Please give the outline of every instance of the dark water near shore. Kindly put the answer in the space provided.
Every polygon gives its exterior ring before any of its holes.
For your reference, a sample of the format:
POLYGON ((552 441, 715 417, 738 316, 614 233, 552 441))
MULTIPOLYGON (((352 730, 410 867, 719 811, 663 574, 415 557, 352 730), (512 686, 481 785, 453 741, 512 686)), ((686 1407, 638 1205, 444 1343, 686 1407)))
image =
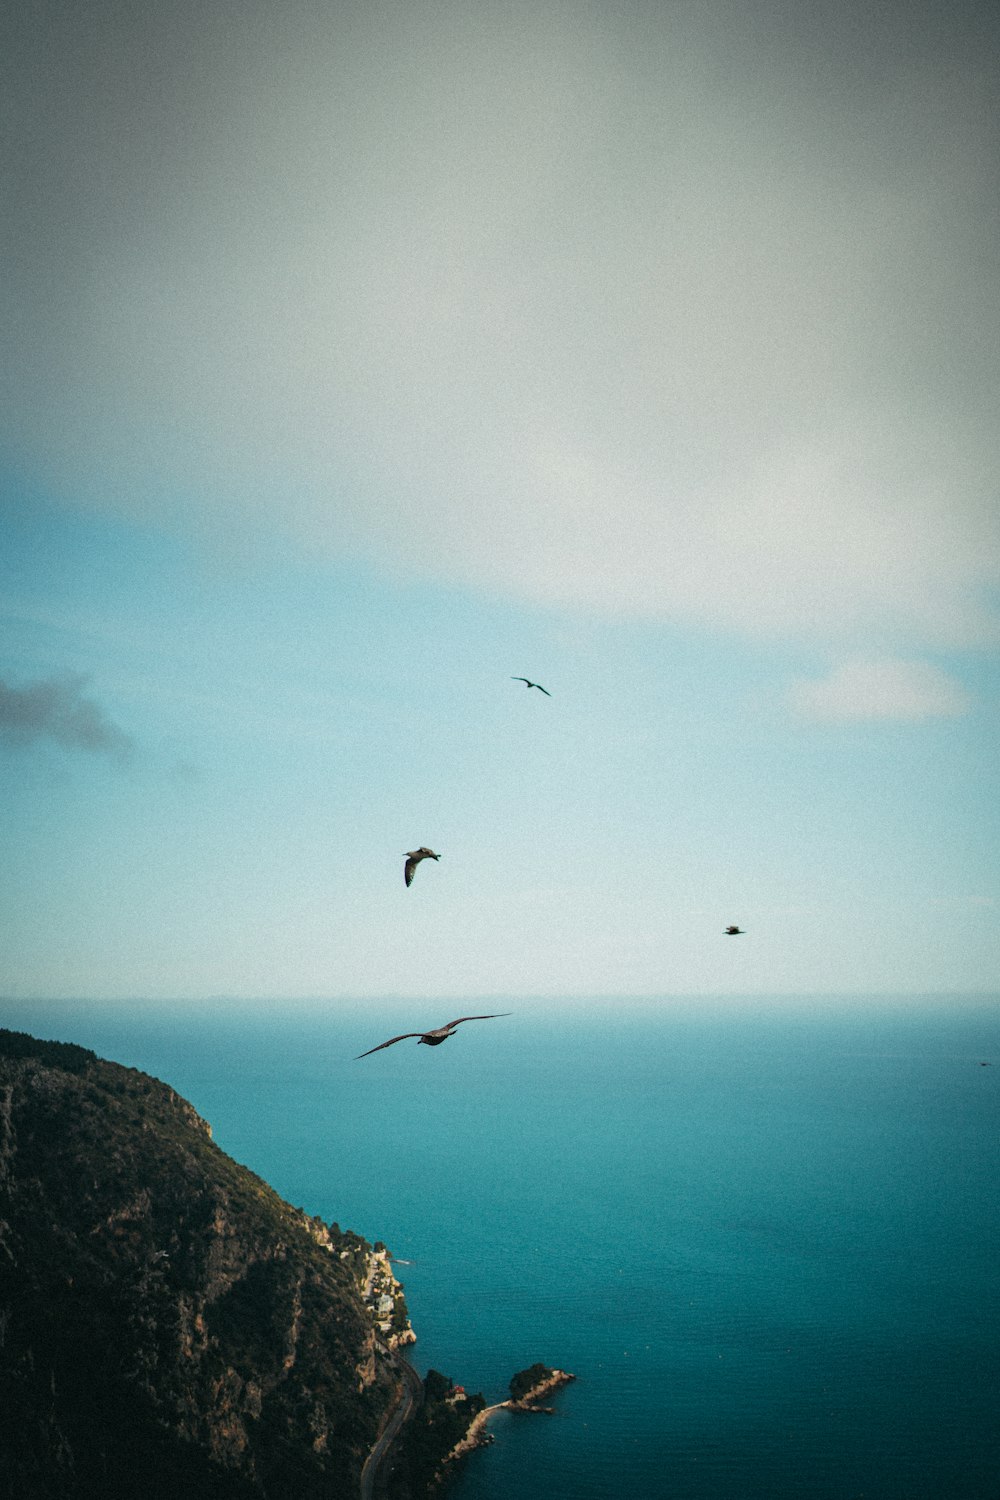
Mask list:
POLYGON ((498 1400, 512 1372, 539 1359, 575 1371, 579 1380, 556 1397, 556 1417, 494 1417, 495 1444, 470 1458, 451 1494, 458 1500, 588 1500, 616 1496, 672 1500, 997 1500, 1000 1490, 1000 1006, 995 999, 761 1001, 723 1001, 272 1004, 2 1003, 0 1024, 82 1044, 169 1081, 212 1122, 217 1142, 296 1204, 387 1244, 398 1258, 419 1340, 412 1357, 498 1400), (355 1063, 354 1055, 388 1035, 476 1009, 514 1011, 503 1020, 469 1024, 437 1050, 406 1043, 355 1063))

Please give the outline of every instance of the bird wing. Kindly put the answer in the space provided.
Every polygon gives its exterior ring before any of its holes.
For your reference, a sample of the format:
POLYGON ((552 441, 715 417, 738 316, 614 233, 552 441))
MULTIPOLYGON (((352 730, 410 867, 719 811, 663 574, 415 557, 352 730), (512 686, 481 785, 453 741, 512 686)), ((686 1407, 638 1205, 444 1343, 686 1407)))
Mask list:
POLYGON ((532 685, 528 679, 524 677, 512 677, 511 680, 517 680, 521 681, 525 683, 530 687, 532 685))
POLYGON ((354 1060, 359 1060, 363 1057, 382 1049, 390 1046, 401 1040, 413 1037, 420 1037, 425 1033, 406 1033, 398 1036, 394 1037, 363 1053, 358 1055, 354 1060))
POLYGON ((404 868, 404 875, 405 883, 407 887, 411 884, 416 866, 418 861, 412 858, 407 858, 404 868))
POLYGON ((547 696, 551 696, 551 693, 539 684, 533 684, 537 689, 541 691, 547 696))
POLYGON ((467 1016, 459 1018, 449 1023, 441 1029, 445 1031, 450 1031, 458 1025, 465 1021, 477 1019, 489 1019, 512 1014, 510 1013, 496 1013, 488 1015, 467 1016))

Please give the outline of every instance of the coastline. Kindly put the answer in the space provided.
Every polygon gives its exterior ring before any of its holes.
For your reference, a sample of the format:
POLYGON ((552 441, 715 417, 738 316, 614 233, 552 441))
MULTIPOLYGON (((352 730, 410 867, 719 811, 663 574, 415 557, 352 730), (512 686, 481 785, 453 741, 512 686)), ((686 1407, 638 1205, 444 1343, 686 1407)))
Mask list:
POLYGON ((487 1446, 494 1440, 488 1431, 488 1419, 495 1411, 506 1410, 515 1412, 552 1414, 555 1408, 538 1405, 539 1400, 576 1380, 576 1376, 569 1372, 553 1368, 521 1397, 516 1399, 512 1397, 485 1407, 474 1415, 464 1436, 446 1456, 437 1477, 442 1479, 445 1466, 478 1448, 487 1446))
POLYGON ((510 1398, 489 1410, 504 1408, 516 1411, 538 1411, 551 1412, 552 1408, 543 1408, 537 1404, 540 1398, 551 1393, 576 1380, 576 1376, 569 1372, 554 1368, 548 1372, 545 1378, 539 1381, 528 1390, 523 1397, 516 1399, 510 1398))

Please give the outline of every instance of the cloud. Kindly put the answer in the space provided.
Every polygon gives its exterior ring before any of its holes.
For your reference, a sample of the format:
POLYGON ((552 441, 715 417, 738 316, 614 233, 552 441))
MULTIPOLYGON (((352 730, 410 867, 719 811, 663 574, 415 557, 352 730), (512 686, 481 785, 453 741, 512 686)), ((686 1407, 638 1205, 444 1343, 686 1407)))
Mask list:
POLYGON ((887 648, 996 642, 1000 546, 997 473, 996 133, 988 8, 919 5, 798 11, 771 0, 748 6, 607 6, 410 4, 214 8, 173 0, 154 8, 50 2, 43 34, 24 7, 15 12, 9 56, 10 263, 4 312, 9 383, 0 393, 0 431, 19 464, 67 497, 201 536, 209 545, 301 549, 318 558, 363 555, 398 571, 589 611, 692 621, 738 631, 881 640, 887 648))
POLYGON ((50 739, 68 748, 127 758, 133 750, 133 740, 113 723, 97 702, 82 693, 87 678, 74 676, 32 682, 20 688, 11 686, 0 678, 0 741, 14 747, 22 747, 50 739))
POLYGON ((825 678, 800 680, 793 686, 791 698, 793 709, 801 718, 825 722, 895 720, 916 721, 964 714, 970 706, 970 697, 963 687, 941 670, 926 662, 892 659, 848 661, 836 667, 825 678))

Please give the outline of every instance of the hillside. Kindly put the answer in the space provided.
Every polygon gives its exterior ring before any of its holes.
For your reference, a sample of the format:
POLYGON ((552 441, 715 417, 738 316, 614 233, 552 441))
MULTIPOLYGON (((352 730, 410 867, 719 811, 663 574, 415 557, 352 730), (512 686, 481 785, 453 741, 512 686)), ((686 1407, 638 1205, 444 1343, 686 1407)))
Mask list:
POLYGON ((376 1346, 372 1316, 363 1303, 359 1270, 370 1248, 359 1238, 309 1219, 214 1145, 208 1125, 171 1088, 139 1072, 104 1061, 82 1048, 0 1031, 0 1420, 0 1492, 14 1500, 178 1500, 315 1500, 357 1495, 360 1468, 396 1395, 400 1379, 393 1363, 376 1346))

